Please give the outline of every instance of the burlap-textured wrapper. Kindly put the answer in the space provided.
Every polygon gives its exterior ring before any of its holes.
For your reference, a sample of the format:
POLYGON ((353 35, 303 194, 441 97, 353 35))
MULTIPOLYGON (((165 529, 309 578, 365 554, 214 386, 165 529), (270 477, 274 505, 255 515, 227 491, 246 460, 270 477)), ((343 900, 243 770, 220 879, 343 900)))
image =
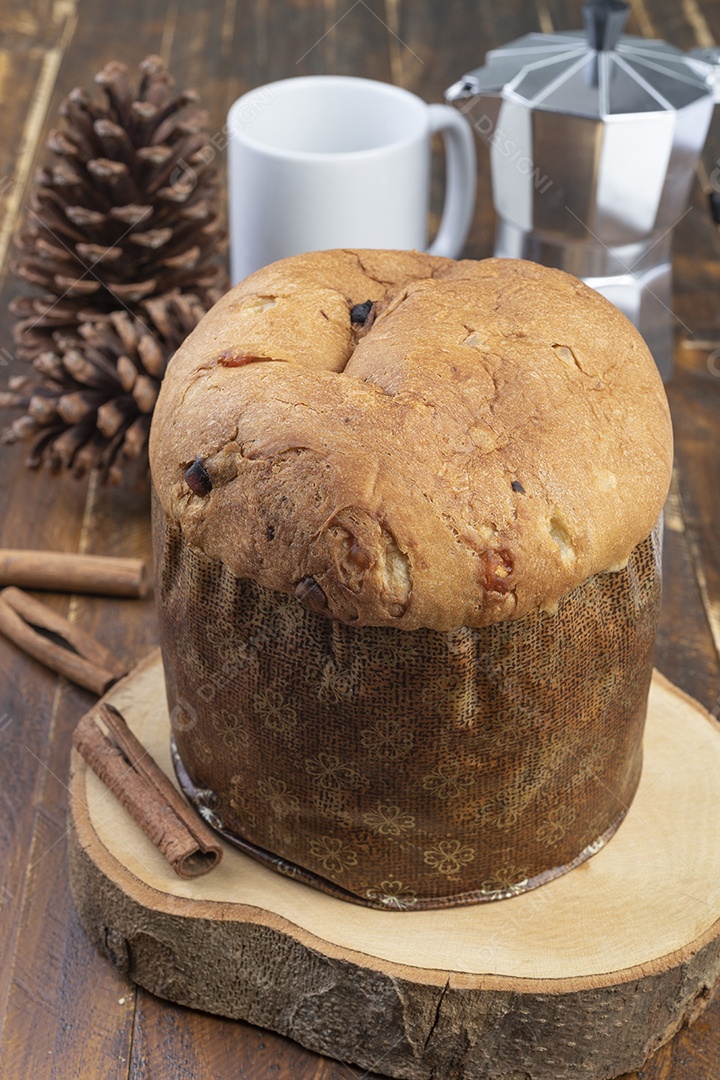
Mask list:
POLYGON ((379 908, 420 909, 502 899, 541 884, 598 851, 624 818, 640 778, 643 733, 660 596, 660 570, 656 533, 635 548, 624 570, 594 576, 562 599, 555 614, 541 613, 479 629, 401 631, 390 628, 353 628, 307 611, 298 600, 241 579, 190 548, 155 499, 154 516, 158 608, 177 771, 184 788, 215 827, 249 853, 278 870, 340 897, 379 908))

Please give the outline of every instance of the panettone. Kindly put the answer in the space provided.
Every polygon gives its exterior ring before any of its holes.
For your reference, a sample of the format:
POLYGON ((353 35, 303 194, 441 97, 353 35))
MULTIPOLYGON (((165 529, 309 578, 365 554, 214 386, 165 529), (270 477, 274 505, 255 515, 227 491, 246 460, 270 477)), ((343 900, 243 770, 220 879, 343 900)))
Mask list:
POLYGON ((666 398, 651 355, 629 320, 596 292, 562 272, 515 260, 454 261, 413 252, 329 251, 286 259, 256 272, 219 301, 178 351, 169 368, 156 408, 151 436, 159 616, 179 778, 209 820, 253 856, 328 891, 378 907, 419 908, 507 897, 567 870, 601 847, 626 814, 640 777, 642 736, 659 599, 658 520, 669 482, 673 446, 666 398))

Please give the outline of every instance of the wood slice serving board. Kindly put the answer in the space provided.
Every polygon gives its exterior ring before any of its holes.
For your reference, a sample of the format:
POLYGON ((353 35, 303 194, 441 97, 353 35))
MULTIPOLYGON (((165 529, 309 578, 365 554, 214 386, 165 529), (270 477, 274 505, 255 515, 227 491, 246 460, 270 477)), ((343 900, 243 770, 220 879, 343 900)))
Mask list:
MULTIPOLYGON (((642 784, 626 819, 608 846, 576 870, 529 893, 493 903, 450 910, 412 912, 372 910, 338 900, 271 871, 226 844, 221 867, 194 882, 180 881, 106 788, 74 751, 71 782, 70 881, 77 909, 88 934, 115 965, 148 990, 178 1003, 249 1021, 287 1035, 311 1049, 389 1076, 422 1080, 601 1080, 638 1068, 654 1050, 703 1010, 720 975, 720 729, 701 707, 656 673, 651 690, 642 784)), ((107 694, 160 765, 172 776, 162 663, 156 651, 107 694)))

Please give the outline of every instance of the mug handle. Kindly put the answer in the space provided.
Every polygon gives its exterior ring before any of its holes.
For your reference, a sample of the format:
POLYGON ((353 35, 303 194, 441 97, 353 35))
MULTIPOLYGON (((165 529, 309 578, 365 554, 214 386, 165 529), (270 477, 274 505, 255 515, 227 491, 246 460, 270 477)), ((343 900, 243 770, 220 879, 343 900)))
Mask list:
POLYGON ((429 104, 431 134, 441 133, 444 141, 446 157, 446 193, 442 216, 437 235, 427 250, 433 255, 457 258, 463 247, 470 229, 475 206, 477 177, 475 148, 472 130, 466 119, 455 109, 447 105, 429 104))

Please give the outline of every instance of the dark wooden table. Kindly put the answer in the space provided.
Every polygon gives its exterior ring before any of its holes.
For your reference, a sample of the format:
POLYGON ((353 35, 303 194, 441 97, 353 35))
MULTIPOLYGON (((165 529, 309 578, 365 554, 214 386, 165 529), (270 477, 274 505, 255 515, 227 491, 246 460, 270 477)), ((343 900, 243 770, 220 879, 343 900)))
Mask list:
MULTIPOLYGON (((307 73, 347 73, 389 80, 439 102, 444 87, 480 61, 485 50, 526 32, 579 26, 579 3, 566 0, 354 0, 204 0, 30 0, 0 1, 0 377, 23 369, 14 356, 7 302, 21 290, 9 272, 11 237, 25 211, 32 174, 61 98, 76 84, 90 85, 94 73, 112 57, 134 66, 148 52, 163 54, 180 84, 198 86, 210 111, 212 131, 221 129, 228 105, 243 91, 269 80, 307 73)), ((89 695, 52 676, 5 641, 0 643, 0 1080, 65 1080, 130 1077, 139 1080, 234 1080, 240 1076, 326 1080, 370 1076, 356 1068, 318 1057, 288 1040, 248 1025, 174 1007, 133 986, 89 945, 75 915, 67 888, 65 844, 68 758, 73 725, 92 700, 89 695)), ((720 241, 707 211, 705 188, 720 156, 720 122, 715 121, 693 191, 692 208, 677 229, 675 247, 676 373, 668 389, 675 423, 677 468, 666 521, 664 610, 657 650, 657 667, 711 709, 720 706, 720 545, 720 362, 713 351, 720 346, 720 241)), ((23 447, 3 447, 0 471, 0 546, 149 556, 148 504, 133 491, 25 471, 23 447)), ((141 657, 157 640, 152 601, 54 597, 48 600, 130 662, 141 657)), ((635 0, 629 29, 689 48, 720 40, 720 0, 635 0)), ((720 999, 688 1030, 684 1030, 647 1063, 642 1080, 710 1080, 720 1075, 720 999)), ((467 253, 478 258, 491 252, 493 228, 486 152, 480 151, 479 202, 467 253)))

